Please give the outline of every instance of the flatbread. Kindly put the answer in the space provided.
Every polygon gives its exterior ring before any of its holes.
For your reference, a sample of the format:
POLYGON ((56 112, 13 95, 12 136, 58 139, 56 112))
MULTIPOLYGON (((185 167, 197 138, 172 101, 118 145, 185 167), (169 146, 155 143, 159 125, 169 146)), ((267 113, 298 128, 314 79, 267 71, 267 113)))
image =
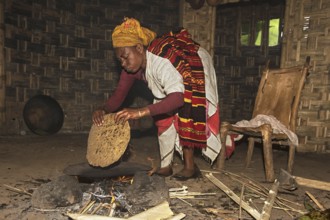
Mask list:
POLYGON ((88 140, 87 153, 86 157, 89 164, 93 166, 105 167, 117 162, 124 153, 126 149, 130 139, 130 127, 128 122, 122 123, 116 123, 114 119, 115 114, 108 114, 104 116, 104 122, 102 126, 98 126, 93 124, 90 130, 88 140))

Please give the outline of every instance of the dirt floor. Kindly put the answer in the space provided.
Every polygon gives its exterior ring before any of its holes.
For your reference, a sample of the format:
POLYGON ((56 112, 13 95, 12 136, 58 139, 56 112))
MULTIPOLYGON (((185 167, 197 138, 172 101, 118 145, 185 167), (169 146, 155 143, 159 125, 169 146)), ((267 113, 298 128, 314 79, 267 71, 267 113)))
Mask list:
MULTIPOLYGON (((52 210, 41 210, 31 207, 31 196, 9 190, 8 186, 26 190, 31 193, 38 186, 63 174, 63 170, 69 165, 85 162, 86 149, 88 134, 58 134, 50 136, 39 136, 32 134, 21 136, 0 136, 0 196, 0 219, 29 219, 33 220, 44 219, 69 219, 62 213, 64 209, 52 210)), ((216 186, 204 175, 209 172, 203 172, 203 178, 199 180, 190 180, 181 182, 168 178, 164 179, 169 188, 187 186, 189 192, 215 193, 215 195, 203 196, 193 199, 182 199, 172 198, 169 202, 173 212, 186 214, 185 219, 255 219, 250 215, 216 186)), ((244 168, 246 146, 244 143, 236 147, 235 153, 226 163, 227 174, 212 173, 239 196, 249 203, 251 207, 255 208, 260 212, 266 198, 258 190, 263 189, 267 191, 272 184, 265 182, 261 149, 257 147, 254 153, 253 160, 250 168, 244 168), (252 183, 256 186, 254 190, 248 186, 252 183)), ((301 215, 300 211, 307 212, 306 204, 318 209, 317 205, 306 195, 306 191, 310 192, 325 209, 330 209, 330 192, 301 186, 296 191, 289 191, 279 188, 278 196, 281 200, 277 200, 270 219, 293 219, 301 215)), ((297 153, 294 166, 294 175, 312 179, 330 182, 330 154, 310 154, 297 153)), ((154 133, 146 135, 133 135, 130 142, 127 159, 131 161, 150 165, 149 157, 159 161, 157 140, 154 133)), ((278 175, 280 168, 286 168, 287 150, 274 150, 274 156, 276 175, 278 175)), ((197 153, 196 162, 201 170, 215 171, 205 159, 197 153)), ((182 166, 180 158, 175 155, 174 164, 174 170, 178 171, 182 166)))

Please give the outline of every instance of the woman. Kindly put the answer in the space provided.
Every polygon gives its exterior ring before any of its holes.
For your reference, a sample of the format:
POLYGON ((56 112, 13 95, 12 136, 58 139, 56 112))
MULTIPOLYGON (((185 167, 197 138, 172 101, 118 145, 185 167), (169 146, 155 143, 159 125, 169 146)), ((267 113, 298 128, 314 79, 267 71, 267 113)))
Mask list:
POLYGON ((118 86, 115 92, 106 103, 103 108, 93 113, 93 123, 100 126, 103 122, 103 115, 118 110, 135 80, 144 80, 154 96, 154 103, 142 108, 126 108, 116 113, 116 120, 138 119, 149 115, 153 117, 158 128, 158 137, 160 148, 161 166, 155 173, 164 176, 169 176, 173 174, 171 164, 175 148, 181 154, 184 161, 184 166, 182 170, 172 176, 180 181, 198 177, 199 171, 194 162, 194 148, 201 148, 204 155, 213 162, 219 153, 221 146, 219 134, 219 121, 218 102, 217 83, 214 69, 210 55, 190 38, 189 34, 184 28, 178 33, 170 33, 159 38, 155 38, 156 34, 150 30, 141 26, 137 20, 130 18, 125 18, 124 22, 115 28, 112 35, 113 46, 115 50, 116 56, 121 63, 123 69, 118 86))

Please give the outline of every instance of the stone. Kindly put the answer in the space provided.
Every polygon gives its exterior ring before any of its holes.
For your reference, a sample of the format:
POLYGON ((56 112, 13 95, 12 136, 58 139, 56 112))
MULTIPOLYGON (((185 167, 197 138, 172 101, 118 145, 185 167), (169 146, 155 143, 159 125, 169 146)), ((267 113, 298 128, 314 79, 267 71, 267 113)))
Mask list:
POLYGON ((129 186, 126 191, 125 194, 127 198, 127 202, 131 205, 131 209, 128 211, 132 214, 137 214, 145 210, 155 206, 168 199, 169 197, 169 189, 165 182, 165 178, 157 175, 148 176, 146 172, 141 171, 136 173, 135 172, 132 185, 129 186))
POLYGON ((36 208, 43 209, 53 209, 59 207, 66 207, 78 203, 82 200, 82 194, 83 196, 82 190, 77 179, 74 177, 65 175, 57 177, 55 180, 44 184, 39 187, 33 192, 31 202, 32 206, 36 208))

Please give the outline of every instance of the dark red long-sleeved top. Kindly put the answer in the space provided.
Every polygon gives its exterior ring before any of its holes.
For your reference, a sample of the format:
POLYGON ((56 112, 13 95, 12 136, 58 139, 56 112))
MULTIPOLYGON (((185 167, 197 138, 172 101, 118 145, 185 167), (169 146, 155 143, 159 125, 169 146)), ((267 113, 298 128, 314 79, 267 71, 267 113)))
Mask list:
MULTIPOLYGON (((126 97, 129 91, 133 85, 136 80, 142 80, 147 83, 143 76, 144 72, 141 70, 134 74, 127 73, 125 70, 122 70, 119 82, 115 91, 111 97, 107 101, 105 104, 104 109, 107 112, 113 112, 119 109, 126 97)), ((177 109, 182 106, 184 102, 183 99, 183 93, 179 92, 175 92, 169 94, 161 101, 157 103, 149 105, 148 106, 151 116, 168 113, 173 111, 177 109)))

